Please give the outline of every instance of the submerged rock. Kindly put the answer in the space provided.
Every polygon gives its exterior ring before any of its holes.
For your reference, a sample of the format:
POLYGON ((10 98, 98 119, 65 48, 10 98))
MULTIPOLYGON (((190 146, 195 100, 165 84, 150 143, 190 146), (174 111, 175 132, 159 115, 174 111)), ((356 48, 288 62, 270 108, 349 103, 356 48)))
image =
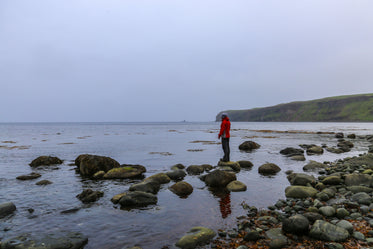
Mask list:
POLYGON ((32 167, 45 166, 61 164, 63 163, 63 161, 57 157, 47 156, 40 156, 32 161, 29 165, 32 167))
POLYGON ((40 174, 33 172, 27 175, 23 175, 16 177, 16 179, 21 180, 30 180, 35 179, 41 177, 41 174, 40 174))
POLYGON ((200 227, 194 227, 189 231, 187 235, 183 236, 176 244, 177 247, 184 249, 193 249, 197 247, 198 246, 202 246, 209 243, 216 235, 216 233, 212 230, 208 228, 200 227))
POLYGON ((52 182, 48 180, 42 180, 38 182, 37 181, 36 185, 47 185, 52 184, 52 182))
POLYGON ((59 232, 49 233, 44 235, 32 236, 28 234, 24 234, 1 242, 1 249, 16 249, 14 248, 21 249, 31 248, 60 249, 82 249, 88 242, 88 238, 82 234, 78 232, 71 232, 57 231, 59 232))
POLYGON ((290 157, 298 155, 304 155, 304 150, 296 148, 290 147, 288 147, 280 151, 280 154, 290 157))

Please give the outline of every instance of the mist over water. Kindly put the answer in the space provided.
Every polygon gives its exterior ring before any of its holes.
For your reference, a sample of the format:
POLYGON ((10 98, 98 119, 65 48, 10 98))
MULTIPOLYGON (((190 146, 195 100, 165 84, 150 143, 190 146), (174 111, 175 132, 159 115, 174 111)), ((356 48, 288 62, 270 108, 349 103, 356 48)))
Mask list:
POLYGON ((193 226, 203 226, 215 229, 234 227, 237 216, 246 214, 240 205, 242 202, 262 208, 272 205, 280 198, 285 198, 284 190, 289 184, 286 178, 285 171, 303 172, 302 167, 310 160, 322 162, 358 155, 367 151, 368 143, 363 139, 350 140, 356 145, 350 152, 338 155, 324 151, 324 155, 314 156, 306 156, 306 162, 294 161, 281 155, 279 151, 287 147, 296 147, 300 144, 310 144, 336 146, 337 140, 333 134, 324 134, 324 132, 340 132, 362 135, 373 134, 373 123, 232 123, 232 127, 230 144, 232 161, 248 160, 255 164, 251 170, 243 169, 237 175, 237 179, 247 185, 247 191, 227 194, 211 192, 197 176, 187 176, 184 180, 192 185, 195 191, 186 199, 180 198, 167 189, 174 183, 164 184, 159 192, 157 205, 127 211, 112 203, 110 199, 115 195, 126 191, 134 183, 141 180, 95 180, 85 179, 76 173, 72 164, 78 155, 87 153, 111 157, 121 164, 141 164, 147 168, 146 177, 157 173, 169 171, 171 166, 181 162, 186 167, 193 164, 210 164, 215 166, 223 153, 217 137, 220 122, 202 123, 181 123, 30 123, 0 124, 0 203, 11 201, 18 207, 14 215, 5 219, 0 226, 0 238, 4 239, 28 232, 35 234, 64 230, 79 231, 90 238, 86 248, 124 248, 137 245, 145 248, 160 248, 165 245, 170 247, 193 226), (64 164, 54 167, 43 167, 32 169, 28 164, 37 157, 44 155, 56 156, 64 160, 64 164), (75 196, 88 188, 105 192, 103 197, 93 204, 82 204, 75 196), (258 174, 258 167, 267 162, 275 163, 282 169, 276 176, 265 177, 258 174), (255 141, 262 146, 258 149, 249 153, 239 151, 238 145, 247 140, 255 141), (15 177, 32 172, 40 173, 43 177, 30 181, 18 181, 15 177), (36 186, 36 182, 44 179, 51 180, 53 184, 45 186, 36 186), (78 212, 65 214, 59 212, 74 208, 80 208, 78 212), (31 214, 27 211, 30 207, 36 211, 31 214))

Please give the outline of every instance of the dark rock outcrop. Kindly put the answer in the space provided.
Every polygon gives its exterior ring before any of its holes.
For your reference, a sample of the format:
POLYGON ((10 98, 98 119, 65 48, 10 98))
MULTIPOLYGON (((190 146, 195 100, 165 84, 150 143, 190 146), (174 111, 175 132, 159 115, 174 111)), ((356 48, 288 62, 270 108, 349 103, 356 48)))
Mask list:
POLYGON ((55 165, 62 164, 63 162, 62 160, 57 157, 47 156, 40 156, 32 161, 29 165, 32 167, 44 166, 55 165))
POLYGON ((120 164, 115 160, 109 157, 94 155, 84 154, 79 156, 75 159, 75 163, 78 167, 80 174, 84 176, 93 176, 96 172, 101 171, 107 172, 112 169, 120 167, 120 164))
POLYGON ((88 203, 97 201, 98 199, 104 195, 104 193, 100 191, 94 191, 91 189, 86 189, 81 192, 83 193, 78 194, 76 197, 84 203, 88 203))
POLYGON ((158 200, 156 196, 150 193, 143 192, 139 191, 131 191, 133 192, 128 192, 123 194, 121 198, 119 200, 119 204, 120 204, 122 208, 134 208, 147 206, 156 204, 158 200))
POLYGON ((11 202, 8 202, 0 204, 0 218, 2 218, 13 213, 16 209, 16 206, 11 202))
POLYGON ((23 175, 16 177, 16 179, 21 180, 31 180, 41 177, 41 174, 33 172, 27 175, 23 175))
POLYGON ((206 176, 204 180, 207 186, 214 187, 225 187, 231 182, 235 180, 236 180, 236 175, 233 173, 225 171, 219 170, 215 170, 206 175, 206 176))
POLYGON ((304 155, 304 150, 296 148, 290 147, 288 147, 280 151, 280 154, 290 157, 292 157, 298 155, 304 155))

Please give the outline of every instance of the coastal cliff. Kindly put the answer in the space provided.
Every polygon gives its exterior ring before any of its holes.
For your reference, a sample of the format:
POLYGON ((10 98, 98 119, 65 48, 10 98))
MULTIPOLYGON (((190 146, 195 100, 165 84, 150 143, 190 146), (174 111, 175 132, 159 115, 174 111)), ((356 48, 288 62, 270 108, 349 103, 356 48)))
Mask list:
POLYGON ((351 95, 331 97, 307 101, 300 101, 288 103, 267 107, 242 110, 228 110, 220 112, 216 117, 216 121, 220 121, 220 116, 223 112, 228 113, 231 121, 240 121, 277 122, 373 122, 373 94, 360 94, 358 95, 351 95))

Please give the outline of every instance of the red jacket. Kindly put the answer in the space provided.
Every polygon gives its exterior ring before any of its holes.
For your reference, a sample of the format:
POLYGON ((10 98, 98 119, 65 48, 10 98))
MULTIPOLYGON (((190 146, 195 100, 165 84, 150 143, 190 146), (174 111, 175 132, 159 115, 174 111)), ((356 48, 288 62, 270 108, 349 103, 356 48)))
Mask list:
POLYGON ((229 138, 230 136, 230 130, 231 124, 228 117, 224 117, 221 124, 221 128, 218 137, 219 135, 219 139, 221 137, 225 138, 229 138))

